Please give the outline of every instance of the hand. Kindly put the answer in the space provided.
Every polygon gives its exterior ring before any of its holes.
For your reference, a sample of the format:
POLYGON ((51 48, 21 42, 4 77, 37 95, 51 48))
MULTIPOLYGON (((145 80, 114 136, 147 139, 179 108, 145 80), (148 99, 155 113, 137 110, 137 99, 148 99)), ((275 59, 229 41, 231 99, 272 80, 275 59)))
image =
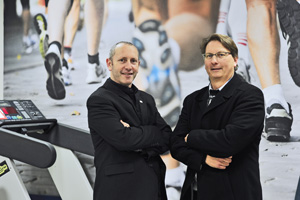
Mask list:
POLYGON ((218 158, 207 155, 205 162, 205 163, 211 167, 218 169, 226 169, 232 161, 232 156, 231 156, 227 158, 218 158))
POLYGON ((124 122, 121 120, 120 121, 123 125, 123 126, 127 128, 131 126, 127 123, 125 122, 124 122))
POLYGON ((188 139, 189 134, 187 134, 184 139, 185 141, 186 143, 187 141, 187 137, 188 139))

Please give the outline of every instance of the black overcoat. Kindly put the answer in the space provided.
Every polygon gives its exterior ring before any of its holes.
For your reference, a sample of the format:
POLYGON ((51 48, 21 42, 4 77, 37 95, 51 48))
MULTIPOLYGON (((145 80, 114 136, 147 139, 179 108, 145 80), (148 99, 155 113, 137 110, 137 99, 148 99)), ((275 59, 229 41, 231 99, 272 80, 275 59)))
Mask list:
POLYGON ((265 112, 264 107, 264 98, 261 90, 256 87, 245 82, 236 73, 233 77, 215 97, 209 106, 207 106, 208 92, 208 86, 196 91, 185 98, 182 111, 177 125, 171 137, 171 153, 174 158, 182 162, 188 166, 186 177, 182 191, 181 200, 191 200, 192 183, 197 172, 197 177, 198 199, 211 200, 262 200, 262 194, 259 167, 259 145, 263 129, 265 112), (210 155, 216 157, 227 157, 232 156, 232 163, 224 170, 212 168, 205 164, 206 155, 210 155), (189 134, 186 144, 184 141, 184 137, 189 134))
POLYGON ((123 91, 109 78, 103 86, 98 88, 87 100, 88 116, 88 122, 95 151, 95 156, 96 178, 94 188, 94 200, 118 200, 122 199, 135 200, 167 200, 164 182, 165 172, 166 168, 159 155, 168 150, 169 140, 171 129, 166 123, 160 115, 156 107, 153 97, 146 93, 141 91, 135 92, 136 106, 129 96, 123 91), (121 124, 120 120, 122 120, 131 126, 127 129, 121 124))

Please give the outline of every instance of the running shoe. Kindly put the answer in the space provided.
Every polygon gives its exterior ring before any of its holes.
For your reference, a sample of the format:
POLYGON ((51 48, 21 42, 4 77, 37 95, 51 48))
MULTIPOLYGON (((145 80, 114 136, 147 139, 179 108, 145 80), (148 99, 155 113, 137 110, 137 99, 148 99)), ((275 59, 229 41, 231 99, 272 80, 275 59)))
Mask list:
POLYGON ((48 49, 48 43, 49 37, 47 31, 47 22, 43 14, 40 13, 34 16, 34 25, 36 30, 39 35, 39 48, 41 55, 43 58, 44 60, 48 49))
POLYGON ((300 87, 300 4, 295 0, 278 0, 277 2, 277 6, 278 14, 280 25, 282 32, 284 38, 288 40, 289 47, 288 54, 288 65, 291 76, 296 85, 300 87))
POLYGON ((65 86, 73 85, 72 84, 71 75, 71 71, 69 65, 68 67, 68 62, 64 59, 63 58, 62 73, 62 74, 65 86))
POLYGON ((60 57, 60 52, 57 46, 53 44, 53 45, 50 46, 45 58, 44 64, 48 74, 48 77, 46 83, 46 88, 50 97, 57 100, 64 99, 65 97, 65 92, 66 94, 64 83, 62 72, 62 61, 60 57))
POLYGON ((178 200, 180 199, 181 191, 181 187, 177 187, 169 186, 167 184, 166 188, 166 191, 168 199, 169 200, 178 200))
POLYGON ((169 38, 160 22, 155 20, 149 20, 144 22, 134 30, 133 43, 138 48, 140 59, 140 68, 145 84, 146 91, 154 97, 159 111, 162 116, 171 127, 175 127, 180 113, 180 109, 181 101, 179 80, 177 72, 178 66, 173 56, 169 38))
POLYGON ((99 65, 96 63, 92 64, 88 63, 87 72, 86 83, 91 84, 97 83, 101 83, 104 78, 105 78, 107 74, 107 70, 106 67, 102 66, 101 64, 99 65))
POLYGON ((167 169, 165 179, 166 192, 167 194, 168 200, 179 200, 180 198, 182 187, 183 184, 185 179, 185 169, 181 166, 183 165, 179 165, 178 167, 170 169, 167 169))
POLYGON ((33 40, 33 38, 32 40, 30 36, 26 36, 28 37, 23 37, 23 52, 26 54, 31 54, 34 49, 36 48, 36 41, 33 40))
POLYGON ((284 142, 289 141, 290 137, 290 133, 293 120, 293 117, 291 107, 289 103, 289 111, 287 112, 280 104, 276 103, 275 103, 268 107, 267 109, 265 121, 265 127, 266 139, 270 141, 275 141, 284 142))
POLYGON ((75 70, 76 68, 76 66, 73 59, 72 55, 69 53, 64 53, 64 58, 67 62, 68 66, 70 69, 71 70, 75 70))

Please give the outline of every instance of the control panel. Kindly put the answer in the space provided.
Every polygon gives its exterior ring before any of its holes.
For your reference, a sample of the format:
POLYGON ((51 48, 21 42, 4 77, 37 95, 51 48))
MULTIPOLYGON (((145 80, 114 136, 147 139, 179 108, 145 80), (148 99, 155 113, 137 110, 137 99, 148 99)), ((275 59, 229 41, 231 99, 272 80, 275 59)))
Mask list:
POLYGON ((0 100, 0 123, 6 122, 19 121, 24 121, 37 120, 46 119, 45 117, 40 111, 34 104, 31 100, 0 100))

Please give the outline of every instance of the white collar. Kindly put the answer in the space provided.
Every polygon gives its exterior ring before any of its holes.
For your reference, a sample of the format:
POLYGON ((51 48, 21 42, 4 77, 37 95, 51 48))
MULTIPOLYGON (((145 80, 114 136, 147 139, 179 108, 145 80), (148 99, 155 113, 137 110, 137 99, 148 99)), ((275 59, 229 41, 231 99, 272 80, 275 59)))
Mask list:
MULTIPOLYGON (((221 91, 225 86, 232 78, 234 75, 228 80, 228 81, 219 88, 217 90, 221 91)), ((213 90, 212 85, 211 87, 211 83, 209 83, 209 90, 213 90)))

